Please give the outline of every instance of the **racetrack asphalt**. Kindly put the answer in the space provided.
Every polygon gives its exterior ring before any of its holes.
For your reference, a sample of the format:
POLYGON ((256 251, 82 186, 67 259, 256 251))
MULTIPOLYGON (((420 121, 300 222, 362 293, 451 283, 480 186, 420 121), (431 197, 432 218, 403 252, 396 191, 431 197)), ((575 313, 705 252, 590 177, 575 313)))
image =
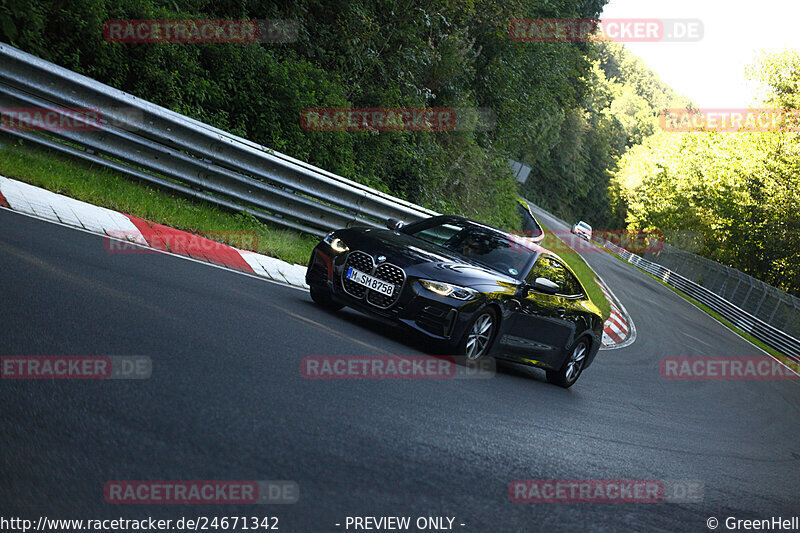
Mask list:
POLYGON ((634 320, 640 337, 629 347, 602 352, 573 388, 566 390, 547 384, 541 371, 502 364, 494 378, 478 380, 308 380, 301 376, 301 359, 311 355, 409 355, 426 353, 427 345, 351 310, 329 313, 313 305, 306 292, 166 254, 109 254, 100 237, 0 209, 0 355, 147 355, 154 361, 151 379, 126 381, 0 380, 1 421, 0 516, 67 518, 174 518, 182 516, 278 516, 281 531, 343 531, 346 516, 455 516, 456 532, 581 531, 706 531, 707 517, 765 518, 800 514, 800 389, 797 381, 669 381, 659 375, 659 361, 666 356, 764 356, 762 352, 645 274, 602 252, 584 256, 615 292, 634 320), (102 489, 108 480, 238 480, 296 480, 301 500, 294 505, 114 505, 105 502, 102 489), (511 503, 509 482, 519 479, 629 479, 696 480, 704 484, 703 501, 688 503, 511 503))

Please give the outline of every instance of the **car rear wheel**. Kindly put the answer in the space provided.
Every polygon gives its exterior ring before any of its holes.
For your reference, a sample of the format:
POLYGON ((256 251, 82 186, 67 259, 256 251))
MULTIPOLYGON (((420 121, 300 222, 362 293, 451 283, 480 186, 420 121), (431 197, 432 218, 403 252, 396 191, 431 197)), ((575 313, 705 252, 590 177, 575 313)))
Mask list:
POLYGON ((339 311, 343 306, 332 299, 329 289, 322 285, 313 282, 310 286, 310 296, 315 303, 328 310, 333 311, 339 311))
POLYGON ((498 321, 496 312, 490 307, 479 312, 476 317, 470 324, 463 336, 458 346, 459 354, 465 355, 468 361, 477 361, 486 355, 489 351, 498 327, 498 321))
POLYGON ((576 382, 582 372, 589 350, 589 345, 587 339, 580 339, 573 347, 568 358, 559 371, 547 370, 546 374, 548 382, 565 388, 568 388, 576 382))

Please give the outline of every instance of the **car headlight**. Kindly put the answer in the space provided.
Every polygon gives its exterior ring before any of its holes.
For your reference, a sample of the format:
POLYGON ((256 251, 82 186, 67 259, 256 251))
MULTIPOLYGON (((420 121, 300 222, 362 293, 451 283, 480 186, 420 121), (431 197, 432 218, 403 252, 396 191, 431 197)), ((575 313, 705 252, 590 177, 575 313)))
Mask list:
POLYGON ((449 284, 447 283, 421 279, 420 283, 424 288, 442 296, 446 296, 465 301, 474 299, 479 292, 470 288, 449 284))
POLYGON ((326 235, 323 239, 325 243, 329 244, 334 251, 341 253, 348 251, 349 247, 338 237, 334 237, 333 232, 326 235))

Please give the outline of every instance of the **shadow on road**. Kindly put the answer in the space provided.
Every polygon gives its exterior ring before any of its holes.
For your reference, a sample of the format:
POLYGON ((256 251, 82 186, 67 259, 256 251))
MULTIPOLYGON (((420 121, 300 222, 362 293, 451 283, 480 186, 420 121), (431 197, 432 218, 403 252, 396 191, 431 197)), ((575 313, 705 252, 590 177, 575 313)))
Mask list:
MULTIPOLYGON (((384 322, 347 307, 337 311, 328 311, 301 296, 300 300, 311 309, 323 312, 333 319, 345 321, 367 331, 403 345, 413 350, 432 356, 443 356, 454 355, 443 343, 435 343, 412 329, 384 322)), ((547 385, 544 370, 507 361, 496 360, 496 373, 500 375, 537 381, 547 385)), ((567 395, 570 391, 564 391, 567 395)))

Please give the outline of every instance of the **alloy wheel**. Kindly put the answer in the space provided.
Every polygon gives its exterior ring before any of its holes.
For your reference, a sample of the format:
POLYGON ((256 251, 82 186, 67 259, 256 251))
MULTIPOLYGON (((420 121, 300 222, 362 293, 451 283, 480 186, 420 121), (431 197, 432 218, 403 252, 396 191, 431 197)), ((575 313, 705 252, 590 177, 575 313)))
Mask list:
POLYGON ((494 328, 494 318, 488 313, 484 313, 474 322, 467 338, 466 347, 466 355, 469 360, 474 360, 485 354, 488 349, 494 328))
POLYGON ((567 382, 571 382, 576 379, 583 366, 587 349, 585 343, 581 342, 576 345, 567 364, 566 375, 565 375, 567 382))

